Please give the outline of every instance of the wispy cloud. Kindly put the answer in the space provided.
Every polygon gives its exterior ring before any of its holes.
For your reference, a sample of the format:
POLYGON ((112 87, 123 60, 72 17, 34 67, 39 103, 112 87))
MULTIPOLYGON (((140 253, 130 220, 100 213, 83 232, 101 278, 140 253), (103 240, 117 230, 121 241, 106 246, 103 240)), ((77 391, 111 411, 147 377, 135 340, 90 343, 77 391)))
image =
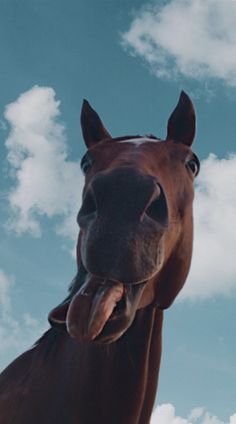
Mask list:
POLYGON ((10 126, 10 133, 5 143, 8 150, 8 158, 11 173, 15 183, 9 195, 9 200, 13 215, 9 224, 11 228, 19 234, 28 232, 37 237, 41 234, 41 220, 43 216, 51 217, 59 216, 61 220, 57 228, 57 232, 74 240, 78 231, 76 225, 76 216, 80 203, 82 177, 78 162, 68 161, 66 143, 65 128, 63 124, 59 122, 60 110, 59 111, 60 102, 55 99, 55 92, 51 87, 35 87, 20 95, 18 99, 6 107, 4 115, 10 126))
POLYGON ((9 276, 0 268, 0 341, 1 339, 0 348, 0 354, 1 358, 0 365, 0 369, 18 354, 22 352, 35 342, 37 339, 47 327, 47 322, 43 324, 26 312, 17 321, 13 315, 11 297, 11 292, 14 287, 14 281, 13 277, 9 276))
POLYGON ((233 184, 236 180, 236 155, 232 155, 227 158, 219 159, 212 153, 207 159, 202 162, 201 171, 197 180, 196 195, 194 207, 195 223, 194 252, 192 265, 188 281, 183 290, 180 298, 189 299, 204 299, 209 298, 215 295, 229 295, 236 292, 236 262, 234 258, 236 257, 236 235, 235 231, 236 225, 236 191, 233 184))
POLYGON ((236 424, 236 413, 232 414, 229 418, 227 423, 221 420, 216 416, 209 412, 204 409, 206 408, 200 407, 194 408, 186 418, 181 417, 176 415, 175 408, 172 404, 163 404, 158 406, 157 406, 152 415, 151 424, 236 424))
POLYGON ((123 34, 122 39, 124 47, 132 54, 143 57, 157 77, 174 78, 181 76, 202 80, 209 78, 217 78, 231 85, 236 86, 236 0, 230 0, 225 1, 219 0, 172 0, 162 3, 155 0, 143 7, 135 16, 128 31, 123 34))

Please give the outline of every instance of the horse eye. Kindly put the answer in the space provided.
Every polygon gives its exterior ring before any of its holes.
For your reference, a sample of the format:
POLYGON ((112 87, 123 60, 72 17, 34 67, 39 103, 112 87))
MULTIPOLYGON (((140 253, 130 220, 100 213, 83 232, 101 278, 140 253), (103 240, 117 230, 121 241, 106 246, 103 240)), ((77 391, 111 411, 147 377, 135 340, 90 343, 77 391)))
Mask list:
POLYGON ((93 164, 93 158, 91 157, 87 154, 85 154, 81 161, 80 166, 83 173, 85 175, 89 170, 93 164))
POLYGON ((189 160, 186 164, 189 170, 190 170, 194 177, 196 177, 198 175, 200 166, 199 162, 197 158, 193 158, 189 160))

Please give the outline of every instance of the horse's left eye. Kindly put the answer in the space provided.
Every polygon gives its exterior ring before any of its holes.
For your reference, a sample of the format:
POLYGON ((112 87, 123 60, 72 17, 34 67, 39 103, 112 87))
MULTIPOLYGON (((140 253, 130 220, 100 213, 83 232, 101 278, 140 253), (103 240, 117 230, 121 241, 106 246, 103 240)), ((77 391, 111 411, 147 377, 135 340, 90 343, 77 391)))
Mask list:
POLYGON ((199 160, 195 157, 196 158, 193 158, 187 161, 186 165, 193 175, 195 177, 197 176, 199 172, 200 166, 199 160))
POLYGON ((81 161, 80 166, 82 171, 84 175, 88 172, 91 167, 93 163, 93 159, 90 155, 86 154, 85 154, 81 161))

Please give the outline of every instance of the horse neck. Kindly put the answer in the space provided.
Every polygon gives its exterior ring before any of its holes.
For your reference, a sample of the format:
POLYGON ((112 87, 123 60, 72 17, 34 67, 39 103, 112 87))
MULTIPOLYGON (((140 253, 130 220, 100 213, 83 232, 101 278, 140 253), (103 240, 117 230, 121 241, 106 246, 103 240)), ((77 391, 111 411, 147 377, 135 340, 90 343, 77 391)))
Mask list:
POLYGON ((24 424, 54 422, 58 424, 110 424, 148 424, 154 403, 157 383, 161 352, 162 311, 148 307, 138 311, 135 320, 129 329, 118 341, 108 345, 100 345, 79 343, 70 338, 68 334, 56 329, 49 330, 33 348, 19 357, 5 369, 0 378, 0 424, 11 423, 24 424))
POLYGON ((87 423, 91 424, 95 422, 106 424, 111 423, 118 424, 122 423, 131 424, 145 424, 149 422, 155 398, 161 354, 161 343, 162 311, 148 307, 138 311, 135 320, 127 332, 116 342, 106 345, 99 345, 88 343, 79 344, 71 339, 66 335, 63 340, 64 354, 60 351, 62 347, 58 345, 58 355, 62 358, 60 366, 64 371, 65 376, 68 376, 69 397, 75 399, 72 409, 78 417, 78 423, 87 423))

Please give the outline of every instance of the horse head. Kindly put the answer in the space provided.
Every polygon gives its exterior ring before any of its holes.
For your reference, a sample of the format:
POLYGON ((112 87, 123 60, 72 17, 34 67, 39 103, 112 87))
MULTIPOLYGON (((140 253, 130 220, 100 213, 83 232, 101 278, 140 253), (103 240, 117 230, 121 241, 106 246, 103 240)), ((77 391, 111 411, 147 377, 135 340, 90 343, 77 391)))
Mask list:
POLYGON ((193 233, 192 222, 193 182, 199 170, 199 160, 191 149, 195 133, 195 114, 193 106, 188 96, 182 91, 178 104, 168 120, 166 140, 160 140, 153 136, 128 136, 113 138, 106 129, 98 115, 91 107, 88 102, 84 101, 81 114, 81 123, 84 139, 88 149, 81 162, 81 167, 85 175, 82 205, 77 218, 80 229, 77 247, 78 274, 67 299, 50 313, 49 320, 52 325, 64 327, 71 336, 79 341, 98 342, 112 342, 118 340, 131 325, 138 310, 147 307, 169 308, 184 284, 191 263, 193 233))

